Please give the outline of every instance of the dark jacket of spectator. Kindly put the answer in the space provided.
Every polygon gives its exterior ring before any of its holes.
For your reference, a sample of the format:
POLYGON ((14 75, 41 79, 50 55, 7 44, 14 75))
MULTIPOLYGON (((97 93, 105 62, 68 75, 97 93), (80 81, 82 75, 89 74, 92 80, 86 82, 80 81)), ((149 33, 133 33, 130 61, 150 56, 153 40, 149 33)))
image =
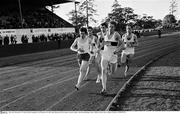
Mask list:
POLYGON ((6 35, 4 38, 4 45, 9 45, 9 37, 6 35))

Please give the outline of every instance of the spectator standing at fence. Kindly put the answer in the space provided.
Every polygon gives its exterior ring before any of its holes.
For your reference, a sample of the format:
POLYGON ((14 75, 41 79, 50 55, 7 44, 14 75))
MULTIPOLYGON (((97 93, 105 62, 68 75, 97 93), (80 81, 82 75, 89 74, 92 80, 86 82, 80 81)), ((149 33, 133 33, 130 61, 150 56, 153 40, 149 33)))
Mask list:
POLYGON ((21 38, 21 42, 24 43, 24 35, 22 35, 21 38))
POLYGON ((35 37, 36 36, 32 35, 32 42, 35 43, 36 41, 35 37))
POLYGON ((9 37, 6 35, 4 38, 4 45, 9 45, 9 37))
POLYGON ((162 30, 158 29, 158 37, 161 38, 161 31, 162 30))
POLYGON ((80 67, 79 71, 79 75, 77 84, 75 85, 75 89, 79 90, 79 88, 81 85, 85 75, 86 75, 87 67, 88 69, 89 62, 88 62, 90 57, 89 53, 90 49, 90 42, 91 42, 88 37, 87 34, 87 29, 83 27, 81 28, 80 29, 80 37, 76 38, 74 42, 73 43, 70 48, 72 51, 76 51, 77 53, 78 63, 80 67))
POLYGON ((14 39, 13 35, 10 36, 11 44, 14 44, 14 39))
POLYGON ((28 39, 27 35, 24 35, 24 43, 28 43, 28 39))
POLYGON ((28 39, 27 35, 22 35, 21 40, 22 43, 28 43, 28 39))
POLYGON ((14 35, 14 39, 12 40, 14 40, 14 44, 17 44, 17 37, 18 36, 14 35))

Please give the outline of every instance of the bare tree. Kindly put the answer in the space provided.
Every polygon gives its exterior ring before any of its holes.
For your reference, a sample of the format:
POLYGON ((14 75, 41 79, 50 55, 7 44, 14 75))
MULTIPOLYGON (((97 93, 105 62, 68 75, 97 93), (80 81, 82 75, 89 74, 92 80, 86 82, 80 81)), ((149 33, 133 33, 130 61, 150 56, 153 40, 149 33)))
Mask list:
POLYGON ((169 8, 170 14, 174 15, 174 14, 177 10, 177 1, 176 0, 172 0, 170 3, 170 10, 169 8))

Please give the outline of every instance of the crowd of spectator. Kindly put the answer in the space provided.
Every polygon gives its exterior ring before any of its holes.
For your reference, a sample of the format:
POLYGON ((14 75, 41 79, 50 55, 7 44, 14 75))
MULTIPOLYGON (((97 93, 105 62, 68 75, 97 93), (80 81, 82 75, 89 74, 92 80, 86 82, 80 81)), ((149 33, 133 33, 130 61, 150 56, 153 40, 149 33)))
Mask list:
MULTIPOLYGON (((23 26, 23 28, 57 28, 68 27, 72 27, 72 25, 52 12, 45 8, 33 7, 23 7, 22 10, 22 23, 20 18, 19 9, 16 7, 12 6, 8 6, 11 8, 6 7, 2 8, 2 9, 0 12, 0 29, 15 29, 22 28, 22 24, 23 26)), ((0 46, 3 45, 8 45, 20 43, 24 43, 22 44, 28 43, 32 41, 32 43, 39 42, 44 42, 61 40, 65 40, 74 39, 75 37, 75 33, 64 33, 62 34, 53 34, 47 35, 43 34, 39 35, 26 35, 18 36, 18 38, 18 40, 16 35, 0 35, 0 46), (19 39, 19 37, 20 37, 22 38, 19 39)))
POLYGON ((63 40, 72 40, 76 38, 76 34, 74 33, 67 33, 59 34, 55 33, 57 34, 46 35, 42 34, 42 35, 35 36, 34 34, 32 37, 32 41, 33 43, 40 42, 54 41, 63 40))
POLYGON ((56 15, 47 9, 45 8, 36 8, 32 9, 32 8, 30 9, 23 9, 22 16, 22 24, 21 22, 20 15, 18 11, 19 10, 13 9, 15 10, 8 10, 0 11, 0 29, 14 29, 21 28, 23 24, 23 28, 51 28, 68 27, 72 27, 72 25, 66 21, 56 15))
MULTIPOLYGON (((29 40, 31 38, 32 38, 32 43, 45 42, 52 41, 67 40, 74 40, 76 38, 76 34, 74 33, 67 33, 59 34, 55 33, 57 34, 45 35, 46 34, 37 35, 32 35, 32 37, 29 38, 27 35, 22 35, 21 38, 21 43, 26 44, 26 43, 30 43, 29 40)), ((5 45, 12 45, 17 44, 17 36, 15 35, 7 36, 9 35, 3 36, 0 35, 0 46, 5 45)))
POLYGON ((17 39, 16 35, 7 36, 9 35, 4 36, 4 37, 0 35, 0 46, 5 45, 13 44, 17 44, 17 39))

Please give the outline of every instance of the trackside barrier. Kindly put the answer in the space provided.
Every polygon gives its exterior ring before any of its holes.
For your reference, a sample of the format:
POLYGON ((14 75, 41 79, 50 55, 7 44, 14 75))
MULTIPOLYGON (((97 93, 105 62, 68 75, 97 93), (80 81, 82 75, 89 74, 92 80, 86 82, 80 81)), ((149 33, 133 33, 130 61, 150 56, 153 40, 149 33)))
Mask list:
MULTIPOLYGON (((22 44, 10 45, 6 45, 0 46, 0 57, 15 56, 13 55, 27 54, 31 53, 40 52, 51 50, 60 49, 69 48, 71 44, 72 44, 74 40, 66 40, 62 41, 56 41, 44 42, 34 43, 22 44)), ((69 50, 70 51, 66 53, 68 53, 72 52, 69 50)))
POLYGON ((142 67, 128 80, 118 92, 111 102, 110 103, 105 110, 106 111, 117 111, 115 110, 121 106, 121 105, 122 104, 118 103, 118 101, 121 97, 125 95, 126 91, 131 87, 133 81, 138 79, 145 71, 147 67, 151 64, 164 56, 165 56, 177 50, 173 50, 165 54, 161 55, 157 57, 152 60, 151 60, 142 67))

